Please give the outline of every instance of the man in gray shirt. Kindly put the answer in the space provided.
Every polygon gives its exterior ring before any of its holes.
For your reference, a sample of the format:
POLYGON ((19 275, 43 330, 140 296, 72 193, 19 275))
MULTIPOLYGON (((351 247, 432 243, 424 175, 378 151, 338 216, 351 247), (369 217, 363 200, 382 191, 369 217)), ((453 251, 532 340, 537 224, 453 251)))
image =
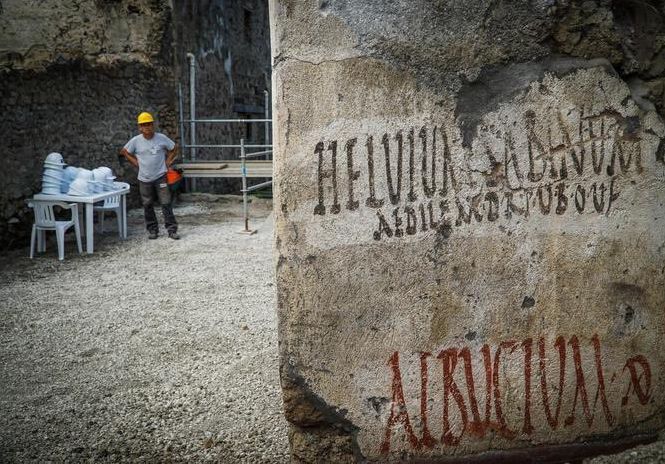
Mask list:
POLYGON ((144 112, 138 116, 138 122, 140 134, 130 139, 120 152, 131 164, 138 168, 138 178, 146 225, 149 235, 149 239, 156 239, 158 235, 158 223, 154 208, 155 198, 161 204, 165 225, 169 237, 176 240, 180 238, 177 232, 177 225, 171 203, 171 196, 166 177, 167 170, 171 165, 176 157, 176 144, 166 136, 161 133, 156 133, 154 129, 154 119, 150 113, 144 112))

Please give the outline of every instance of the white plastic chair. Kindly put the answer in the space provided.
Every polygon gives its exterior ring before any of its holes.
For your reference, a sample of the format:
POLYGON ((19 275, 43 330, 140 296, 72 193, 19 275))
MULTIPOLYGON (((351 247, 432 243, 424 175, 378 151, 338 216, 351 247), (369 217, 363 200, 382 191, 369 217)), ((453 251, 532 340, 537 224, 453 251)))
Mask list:
POLYGON ((82 254, 82 247, 79 223, 78 211, 78 207, 76 203, 69 204, 64 202, 51 201, 45 200, 30 200, 27 205, 34 209, 35 222, 33 225, 31 237, 30 258, 34 257, 35 240, 38 239, 38 252, 45 251, 46 242, 45 237, 45 231, 52 230, 56 232, 56 236, 58 248, 58 257, 60 261, 64 260, 64 236, 67 229, 74 226, 79 254, 82 254), (67 221, 56 220, 54 209, 55 206, 71 210, 71 219, 67 221))
POLYGON ((105 199, 103 205, 98 206, 94 206, 93 210, 98 212, 98 219, 100 226, 100 232, 103 233, 104 231, 104 218, 105 212, 110 211, 115 213, 117 222, 119 236, 122 238, 122 216, 121 195, 115 195, 105 199))

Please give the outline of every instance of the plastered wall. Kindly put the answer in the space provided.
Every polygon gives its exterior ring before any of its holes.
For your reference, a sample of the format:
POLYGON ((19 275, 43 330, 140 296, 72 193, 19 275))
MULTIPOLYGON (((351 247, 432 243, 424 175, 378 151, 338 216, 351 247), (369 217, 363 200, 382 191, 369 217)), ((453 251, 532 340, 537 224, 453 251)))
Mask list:
POLYGON ((654 433, 663 427, 665 402, 661 375, 665 363, 659 343, 664 327, 665 265, 663 121, 652 93, 647 96, 622 76, 622 59, 563 54, 554 41, 527 39, 518 30, 555 34, 570 11, 551 11, 544 3, 522 12, 503 4, 414 2, 379 3, 275 1, 271 3, 276 127, 276 251, 281 373, 286 415, 291 424, 291 449, 294 462, 444 462, 448 458, 518 456, 520 450, 572 445, 581 441, 604 444, 654 433))

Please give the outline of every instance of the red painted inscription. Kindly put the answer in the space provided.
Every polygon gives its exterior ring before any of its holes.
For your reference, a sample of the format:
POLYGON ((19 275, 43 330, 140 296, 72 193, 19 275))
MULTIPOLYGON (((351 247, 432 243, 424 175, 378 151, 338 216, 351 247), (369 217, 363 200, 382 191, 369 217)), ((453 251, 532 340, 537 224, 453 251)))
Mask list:
POLYGON ((574 426, 590 429, 601 421, 611 428, 616 422, 616 405, 611 401, 607 391, 611 383, 620 382, 623 396, 618 403, 619 408, 648 404, 653 392, 650 362, 641 354, 628 359, 617 374, 608 377, 602 363, 601 343, 598 335, 593 335, 588 343, 583 343, 574 335, 567 339, 561 335, 552 343, 541 337, 535 342, 531 337, 520 342, 513 340, 503 341, 493 349, 485 343, 476 355, 468 346, 445 348, 436 355, 426 352, 419 352, 420 374, 420 401, 419 416, 416 421, 420 430, 415 429, 407 408, 398 351, 393 353, 388 361, 392 375, 390 411, 380 449, 385 454, 390 452, 392 440, 396 434, 404 435, 412 449, 417 450, 439 446, 457 446, 464 437, 480 439, 489 433, 511 440, 520 437, 527 437, 539 430, 543 431, 574 426), (508 378, 504 368, 508 357, 521 363, 518 371, 521 377, 518 384, 524 388, 519 400, 504 404, 505 389, 515 389, 515 382, 508 378), (427 405, 431 400, 441 401, 441 415, 432 419, 427 405), (441 376, 440 388, 433 392, 432 383, 435 366, 441 376), (441 419, 441 436, 434 435, 431 421, 441 419), (484 411, 478 403, 484 395, 484 411), (474 359, 480 367, 474 372, 474 359), (517 413, 505 408, 517 408, 517 413), (521 423, 516 424, 515 417, 519 417, 521 423))

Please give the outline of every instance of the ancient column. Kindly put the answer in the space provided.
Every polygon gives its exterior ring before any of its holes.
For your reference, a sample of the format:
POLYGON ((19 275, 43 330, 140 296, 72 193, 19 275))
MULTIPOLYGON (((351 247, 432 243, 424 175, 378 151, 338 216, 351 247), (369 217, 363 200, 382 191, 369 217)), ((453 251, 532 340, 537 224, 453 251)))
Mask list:
POLYGON ((272 0, 271 12, 274 73, 276 258, 281 372, 285 413, 291 425, 291 451, 295 462, 382 462, 476 456, 489 462, 502 456, 518 462, 523 452, 579 456, 649 439, 663 426, 665 409, 663 382, 665 311, 665 126, 655 105, 625 80, 627 58, 590 45, 589 54, 579 50, 581 38, 561 39, 561 24, 571 13, 543 1, 517 6, 511 2, 418 0, 391 2, 272 0))

